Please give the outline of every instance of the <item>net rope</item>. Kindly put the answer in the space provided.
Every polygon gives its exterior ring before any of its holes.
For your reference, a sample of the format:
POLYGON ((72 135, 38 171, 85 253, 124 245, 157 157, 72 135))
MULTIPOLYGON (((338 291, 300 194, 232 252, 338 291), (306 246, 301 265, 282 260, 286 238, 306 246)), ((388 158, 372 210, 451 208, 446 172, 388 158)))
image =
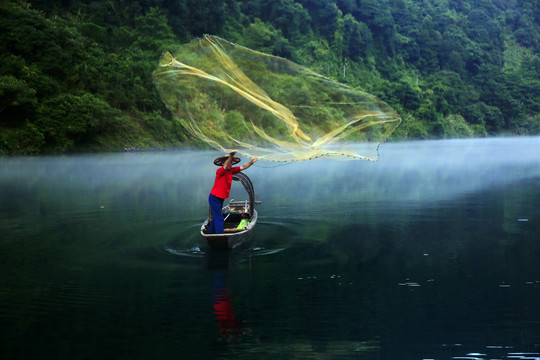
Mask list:
POLYGON ((174 55, 168 52, 163 55, 153 75, 154 82, 162 99, 175 118, 195 137, 215 148, 226 153, 236 151, 246 156, 271 161, 299 161, 322 157, 340 159, 362 159, 376 161, 378 157, 378 145, 386 140, 401 122, 399 115, 386 104, 372 95, 332 80, 285 59, 255 51, 232 43, 218 37, 208 35, 182 46, 174 55))

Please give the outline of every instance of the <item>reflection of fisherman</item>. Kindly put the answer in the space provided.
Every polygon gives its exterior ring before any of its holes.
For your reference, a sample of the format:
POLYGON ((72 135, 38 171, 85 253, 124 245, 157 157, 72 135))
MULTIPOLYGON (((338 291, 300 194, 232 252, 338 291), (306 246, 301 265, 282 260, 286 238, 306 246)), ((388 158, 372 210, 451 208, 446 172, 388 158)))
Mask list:
POLYGON ((222 210, 224 200, 229 197, 232 181, 232 176, 237 173, 250 167, 257 159, 253 158, 247 163, 238 167, 232 167, 233 159, 237 164, 240 160, 234 156, 236 152, 231 152, 229 155, 215 160, 223 160, 223 165, 216 172, 216 176, 214 185, 209 196, 209 203, 212 216, 212 220, 209 224, 207 232, 209 234, 220 234, 224 233, 224 220, 222 210))
POLYGON ((214 313, 218 320, 219 331, 221 335, 229 337, 227 336, 242 335, 243 321, 237 318, 232 303, 232 299, 226 281, 226 271, 216 271, 214 274, 213 289, 212 289, 214 313))

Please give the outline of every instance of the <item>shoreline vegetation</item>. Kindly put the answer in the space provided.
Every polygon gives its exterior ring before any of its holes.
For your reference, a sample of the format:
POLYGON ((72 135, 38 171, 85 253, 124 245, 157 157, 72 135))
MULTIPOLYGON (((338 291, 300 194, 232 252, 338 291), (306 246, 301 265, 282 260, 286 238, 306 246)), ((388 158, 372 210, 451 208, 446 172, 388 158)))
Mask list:
POLYGON ((163 52, 175 50, 192 39, 209 33, 255 50, 283 57, 342 83, 377 96, 398 112, 403 122, 387 141, 530 135, 540 135, 540 9, 528 0, 482 1, 477 0, 433 1, 394 0, 312 0, 246 1, 226 0, 130 1, 39 0, 31 1, 6 0, 0 3, 0 155, 25 155, 172 149, 210 149, 207 145, 191 137, 163 104, 152 81, 152 75, 163 52))

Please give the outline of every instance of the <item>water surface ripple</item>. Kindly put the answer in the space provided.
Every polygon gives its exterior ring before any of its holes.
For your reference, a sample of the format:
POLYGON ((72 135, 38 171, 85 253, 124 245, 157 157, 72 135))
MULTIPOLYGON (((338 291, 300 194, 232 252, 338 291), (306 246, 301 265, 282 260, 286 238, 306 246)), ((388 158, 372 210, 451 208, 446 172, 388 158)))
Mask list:
MULTIPOLYGON (((540 359, 540 150, 540 138, 534 137, 388 143, 381 146, 379 162, 318 160, 283 165, 260 161, 246 171, 254 183, 259 205, 259 220, 252 242, 230 253, 209 251, 199 237, 200 225, 208 213, 207 199, 216 168, 211 161, 220 154, 212 151, 174 151, 63 156, 0 158, 0 358, 7 359, 376 359, 540 359)), ((242 187, 235 186, 230 197, 238 199, 245 197, 242 187)))

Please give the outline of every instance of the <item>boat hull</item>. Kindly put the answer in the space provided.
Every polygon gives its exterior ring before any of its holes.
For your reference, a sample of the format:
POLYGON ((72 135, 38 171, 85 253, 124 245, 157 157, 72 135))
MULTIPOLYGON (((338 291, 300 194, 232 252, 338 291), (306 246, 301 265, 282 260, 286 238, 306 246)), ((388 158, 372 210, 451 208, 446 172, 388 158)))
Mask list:
POLYGON ((201 231, 200 232, 208 248, 213 249, 233 249, 246 243, 253 237, 253 230, 256 224, 258 215, 256 210, 253 210, 253 214, 251 217, 249 225, 244 229, 240 231, 225 232, 224 234, 206 234, 205 231, 211 219, 207 218, 201 227, 201 231))

